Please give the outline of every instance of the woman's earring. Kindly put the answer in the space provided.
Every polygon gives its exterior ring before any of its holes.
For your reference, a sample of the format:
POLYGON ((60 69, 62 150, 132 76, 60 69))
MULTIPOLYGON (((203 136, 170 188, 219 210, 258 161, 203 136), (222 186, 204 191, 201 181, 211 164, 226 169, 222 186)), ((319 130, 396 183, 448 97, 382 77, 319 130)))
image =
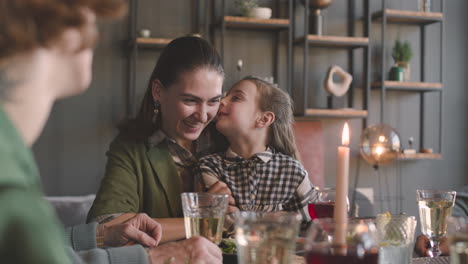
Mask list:
POLYGON ((158 119, 160 110, 160 105, 159 101, 154 101, 154 108, 153 112, 154 112, 152 120, 153 123, 156 123, 158 119))

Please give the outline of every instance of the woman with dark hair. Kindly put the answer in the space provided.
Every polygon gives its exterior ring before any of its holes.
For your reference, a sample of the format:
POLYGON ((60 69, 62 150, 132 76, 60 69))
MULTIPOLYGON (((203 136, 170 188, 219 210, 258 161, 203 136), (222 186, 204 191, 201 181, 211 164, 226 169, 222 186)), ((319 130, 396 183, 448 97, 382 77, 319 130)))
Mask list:
MULTIPOLYGON (((95 219, 100 222, 117 217, 124 213, 136 213, 143 212, 157 219, 163 227, 162 242, 185 237, 180 195, 183 192, 194 191, 196 186, 193 176, 192 167, 200 156, 214 151, 214 135, 213 130, 206 128, 216 115, 222 95, 222 86, 224 78, 224 72, 219 54, 208 42, 200 38, 188 36, 178 38, 169 43, 162 52, 153 71, 137 117, 122 125, 120 133, 110 146, 105 174, 93 205, 88 216, 88 220, 95 219)), ((218 182, 209 192, 221 192, 231 194, 224 183, 218 182)))

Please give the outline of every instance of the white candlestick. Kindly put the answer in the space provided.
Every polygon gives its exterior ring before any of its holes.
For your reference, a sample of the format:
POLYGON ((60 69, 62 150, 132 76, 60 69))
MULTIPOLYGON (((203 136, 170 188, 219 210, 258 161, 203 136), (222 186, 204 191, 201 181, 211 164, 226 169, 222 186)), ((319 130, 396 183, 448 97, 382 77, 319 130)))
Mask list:
POLYGON ((342 143, 343 146, 338 146, 338 162, 337 167, 336 188, 336 192, 334 214, 334 218, 336 225, 334 236, 334 242, 337 244, 345 244, 346 239, 345 237, 346 231, 347 217, 347 207, 348 209, 347 200, 348 191, 349 173, 349 161, 350 149, 346 146, 349 145, 349 128, 346 122, 343 130, 342 143))

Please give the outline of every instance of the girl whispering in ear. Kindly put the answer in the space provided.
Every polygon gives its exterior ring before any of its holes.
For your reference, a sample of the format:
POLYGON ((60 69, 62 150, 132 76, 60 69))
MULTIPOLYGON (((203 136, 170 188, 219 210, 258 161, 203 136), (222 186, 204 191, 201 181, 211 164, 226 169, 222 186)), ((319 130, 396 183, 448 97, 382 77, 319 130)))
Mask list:
POLYGON ((229 147, 226 151, 206 156, 200 159, 196 171, 204 187, 208 188, 219 181, 225 182, 231 191, 237 207, 243 211, 261 211, 265 212, 280 211, 297 211, 304 220, 310 220, 307 210, 307 206, 314 187, 310 183, 307 172, 296 158, 296 147, 292 129, 293 118, 292 107, 292 102, 288 94, 270 83, 258 78, 249 76, 236 83, 222 100, 217 116, 216 128, 229 141, 229 147))

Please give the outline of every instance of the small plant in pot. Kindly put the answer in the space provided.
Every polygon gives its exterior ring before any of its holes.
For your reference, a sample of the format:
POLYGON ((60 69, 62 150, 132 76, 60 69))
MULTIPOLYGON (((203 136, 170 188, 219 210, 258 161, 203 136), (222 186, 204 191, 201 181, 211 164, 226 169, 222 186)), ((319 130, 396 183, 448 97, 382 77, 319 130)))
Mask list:
POLYGON ((252 9, 258 7, 258 1, 256 0, 235 0, 234 2, 235 6, 240 12, 241 15, 244 16, 248 17, 252 9))
POLYGON ((410 79, 410 66, 409 62, 411 59, 413 55, 412 49, 410 43, 407 41, 403 42, 399 40, 396 40, 392 51, 392 56, 395 62, 395 66, 403 68, 404 73, 404 77, 403 80, 405 81, 409 81, 410 79))
POLYGON ((256 18, 263 19, 267 19, 271 18, 272 12, 271 8, 263 7, 259 7, 258 5, 258 1, 256 0, 235 0, 234 4, 236 8, 240 11, 241 16, 256 18))

